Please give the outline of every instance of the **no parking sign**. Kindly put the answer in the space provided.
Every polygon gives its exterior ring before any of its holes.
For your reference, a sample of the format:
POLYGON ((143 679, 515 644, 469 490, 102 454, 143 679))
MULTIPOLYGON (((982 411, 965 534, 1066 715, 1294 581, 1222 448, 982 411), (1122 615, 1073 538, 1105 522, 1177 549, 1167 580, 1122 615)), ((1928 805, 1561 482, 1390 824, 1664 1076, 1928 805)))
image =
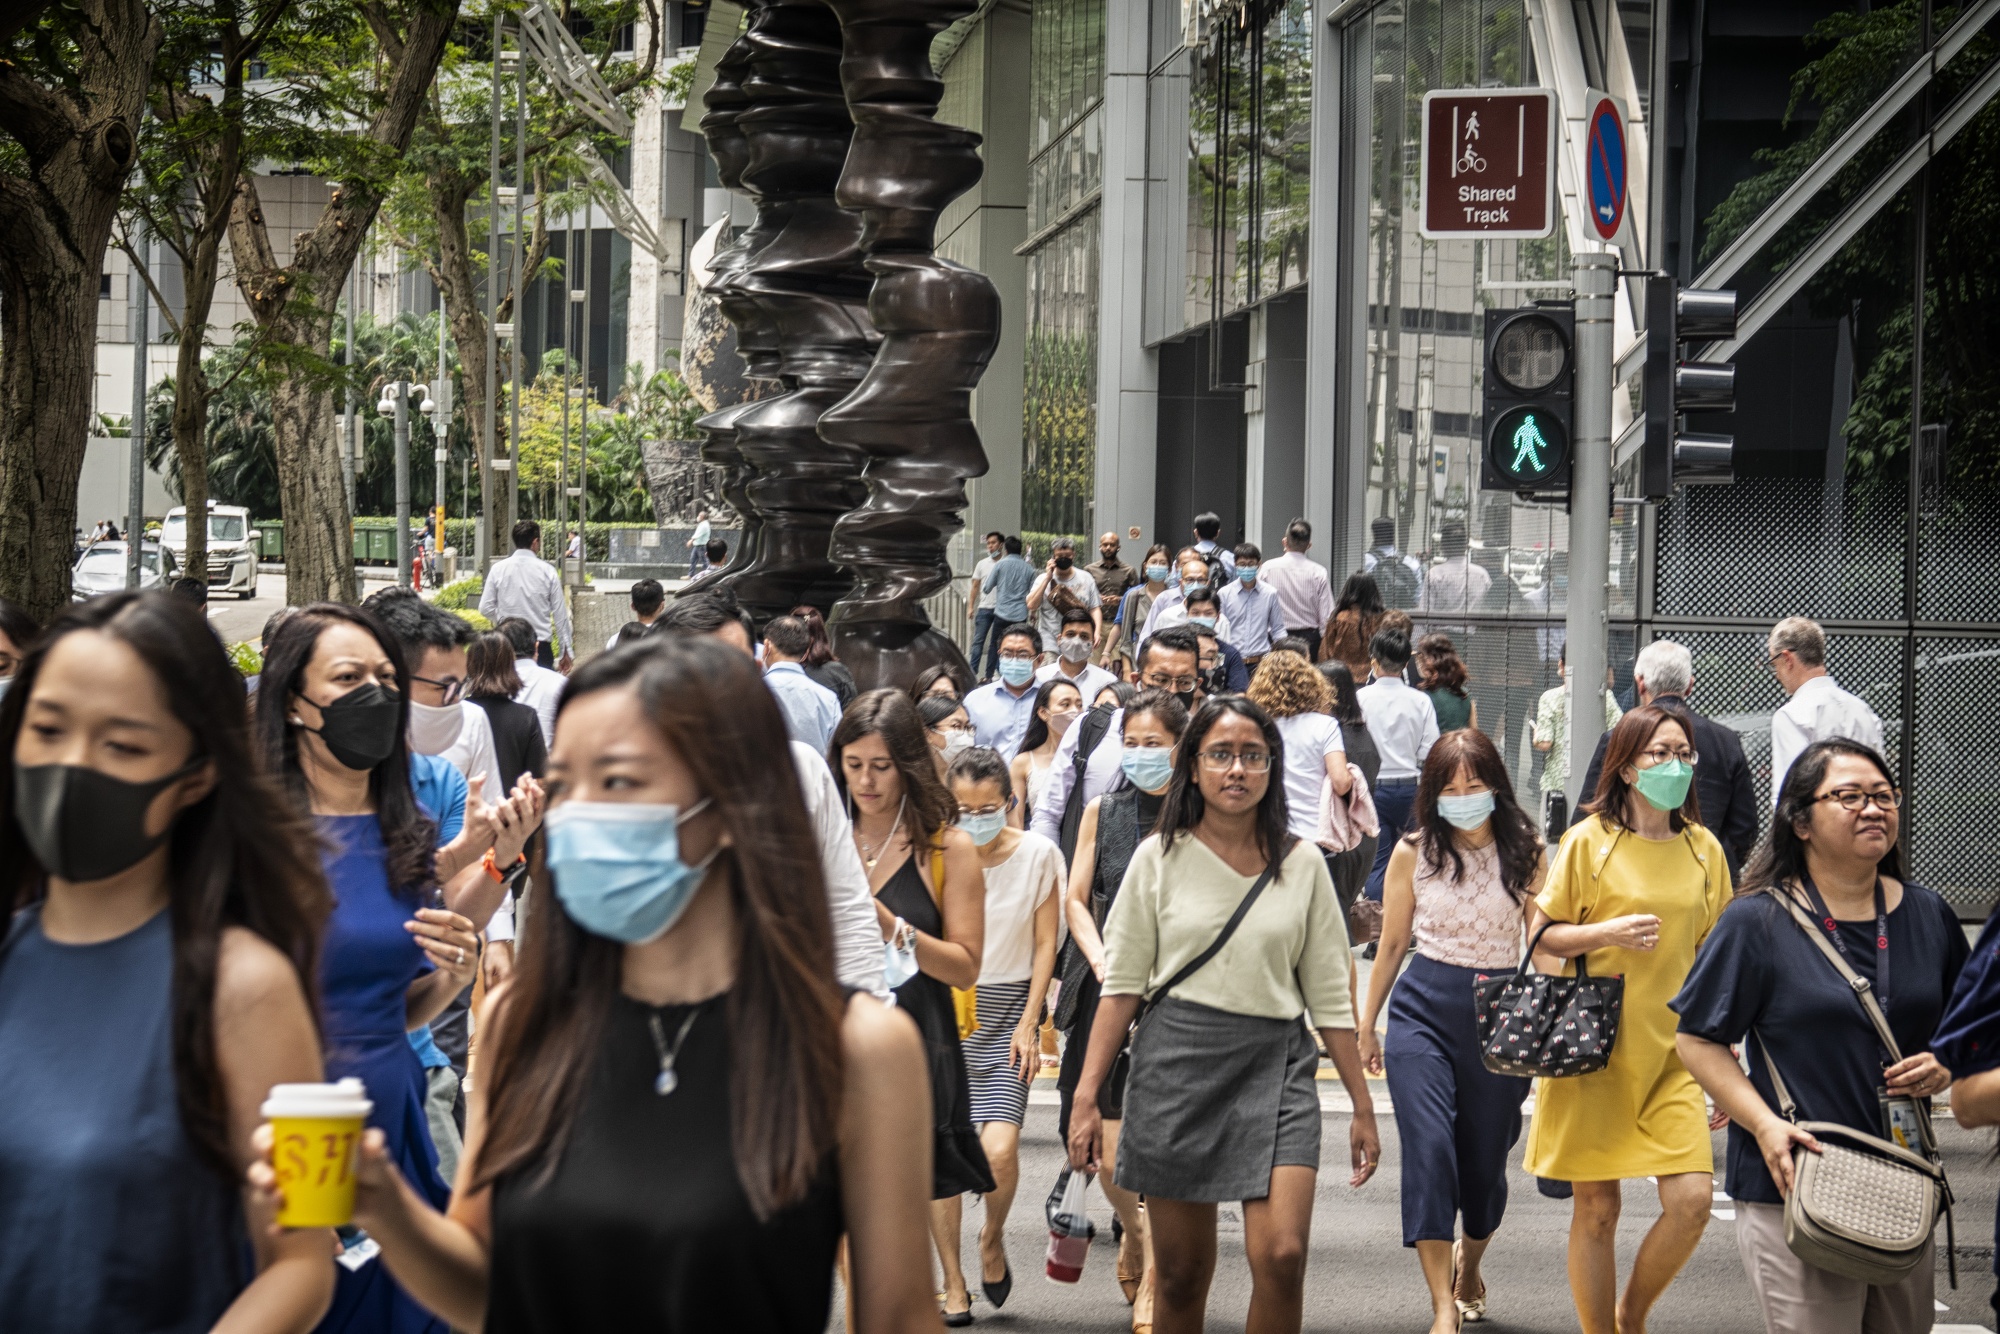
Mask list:
POLYGON ((1608 243, 1616 241, 1625 225, 1628 209, 1628 160, 1624 110, 1617 100, 1605 94, 1592 94, 1586 130, 1585 176, 1589 220, 1597 236, 1608 243))

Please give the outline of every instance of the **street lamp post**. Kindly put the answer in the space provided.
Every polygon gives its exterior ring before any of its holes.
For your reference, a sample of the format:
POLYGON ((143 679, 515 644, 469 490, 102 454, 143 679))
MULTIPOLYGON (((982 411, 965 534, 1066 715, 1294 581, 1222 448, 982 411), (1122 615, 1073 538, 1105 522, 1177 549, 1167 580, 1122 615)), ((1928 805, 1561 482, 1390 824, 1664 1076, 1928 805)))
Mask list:
POLYGON ((378 413, 386 416, 393 415, 394 429, 397 582, 399 587, 409 588, 411 581, 409 438, 410 430, 409 411, 413 396, 428 411, 434 411, 436 405, 430 400, 428 386, 413 385, 405 379, 383 385, 383 395, 377 406, 378 413))

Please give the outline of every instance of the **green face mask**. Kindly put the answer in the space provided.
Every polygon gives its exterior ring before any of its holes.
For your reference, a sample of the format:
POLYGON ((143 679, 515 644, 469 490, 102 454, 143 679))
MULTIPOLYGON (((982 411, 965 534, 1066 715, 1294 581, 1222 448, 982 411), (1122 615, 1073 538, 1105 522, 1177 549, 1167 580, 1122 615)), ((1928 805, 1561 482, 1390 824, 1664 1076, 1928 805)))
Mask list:
POLYGON ((1693 766, 1681 760, 1670 760, 1647 768, 1637 769, 1634 785, 1642 797, 1655 808, 1665 811, 1678 810, 1685 802, 1694 774, 1693 766))

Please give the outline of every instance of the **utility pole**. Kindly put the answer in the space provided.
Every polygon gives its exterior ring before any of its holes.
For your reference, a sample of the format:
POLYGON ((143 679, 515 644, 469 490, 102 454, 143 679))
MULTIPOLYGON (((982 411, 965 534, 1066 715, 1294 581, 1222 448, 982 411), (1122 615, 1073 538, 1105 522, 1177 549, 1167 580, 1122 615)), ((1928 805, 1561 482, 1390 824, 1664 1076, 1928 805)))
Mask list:
MULTIPOLYGON (((128 321, 134 348, 133 391, 129 435, 129 462, 127 524, 125 533, 127 549, 126 588, 135 590, 140 583, 143 528, 145 453, 145 408, 151 299, 140 264, 134 263, 128 275, 128 321)), ((150 256, 150 239, 142 232, 134 237, 133 251, 150 256)), ((190 514, 187 522, 203 522, 203 516, 190 514)), ((164 582, 166 556, 163 542, 161 558, 164 582)))
POLYGON ((520 403, 523 381, 523 341, 520 335, 525 311, 524 273, 526 238, 524 229, 526 107, 528 96, 528 53, 517 32, 516 67, 514 206, 512 263, 513 323, 515 335, 511 341, 512 392, 510 399, 509 461, 506 514, 509 533, 519 518, 520 481, 519 476, 520 403))
POLYGON ((406 380, 398 380, 384 385, 382 398, 377 407, 378 413, 394 416, 394 457, 397 585, 407 589, 411 584, 410 483, 410 426, 409 413, 413 394, 422 399, 428 400, 428 387, 421 385, 413 385, 406 380))
POLYGON ((1566 657, 1569 668, 1569 765, 1566 793, 1572 811, 1579 800, 1581 784, 1603 729, 1602 702, 1607 665, 1607 626, 1610 534, 1614 303, 1618 258, 1615 253, 1579 253, 1573 259, 1575 305, 1573 449, 1569 530, 1570 582, 1566 626, 1566 657))
MULTIPOLYGON (((491 131, 489 169, 489 217, 486 285, 487 347, 484 407, 480 444, 481 514, 475 546, 481 574, 496 544, 486 540, 499 504, 497 473, 504 471, 497 450, 497 362, 500 339, 497 321, 499 277, 500 211, 502 202, 500 125, 504 16, 496 6, 492 38, 491 131)), ((510 488, 513 482, 510 464, 505 476, 510 488)))
POLYGON ((446 495, 448 486, 449 430, 452 413, 452 382, 448 373, 446 355, 447 326, 441 293, 438 315, 438 360, 435 387, 436 410, 432 417, 435 474, 434 487, 434 526, 436 551, 442 568, 442 554, 446 544, 446 495))
POLYGON ((343 409, 340 451, 344 491, 350 519, 354 516, 356 497, 357 451, 355 447, 355 435, 358 404, 351 378, 355 358, 354 345, 356 292, 359 276, 359 255, 350 269, 345 297, 345 326, 343 350, 343 364, 349 378, 343 393, 343 409))

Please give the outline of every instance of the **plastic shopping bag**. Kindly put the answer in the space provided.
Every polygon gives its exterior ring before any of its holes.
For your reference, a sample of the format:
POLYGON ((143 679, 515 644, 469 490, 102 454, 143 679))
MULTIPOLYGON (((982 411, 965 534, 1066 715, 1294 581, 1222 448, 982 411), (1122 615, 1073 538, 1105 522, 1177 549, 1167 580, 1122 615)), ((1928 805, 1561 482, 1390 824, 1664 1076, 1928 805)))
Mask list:
POLYGON ((1080 1280, 1088 1252, 1092 1229, 1084 1207, 1090 1177, 1082 1172, 1072 1172, 1062 1200, 1049 1221, 1049 1240, 1045 1264, 1045 1276, 1052 1282, 1074 1284, 1080 1280))

